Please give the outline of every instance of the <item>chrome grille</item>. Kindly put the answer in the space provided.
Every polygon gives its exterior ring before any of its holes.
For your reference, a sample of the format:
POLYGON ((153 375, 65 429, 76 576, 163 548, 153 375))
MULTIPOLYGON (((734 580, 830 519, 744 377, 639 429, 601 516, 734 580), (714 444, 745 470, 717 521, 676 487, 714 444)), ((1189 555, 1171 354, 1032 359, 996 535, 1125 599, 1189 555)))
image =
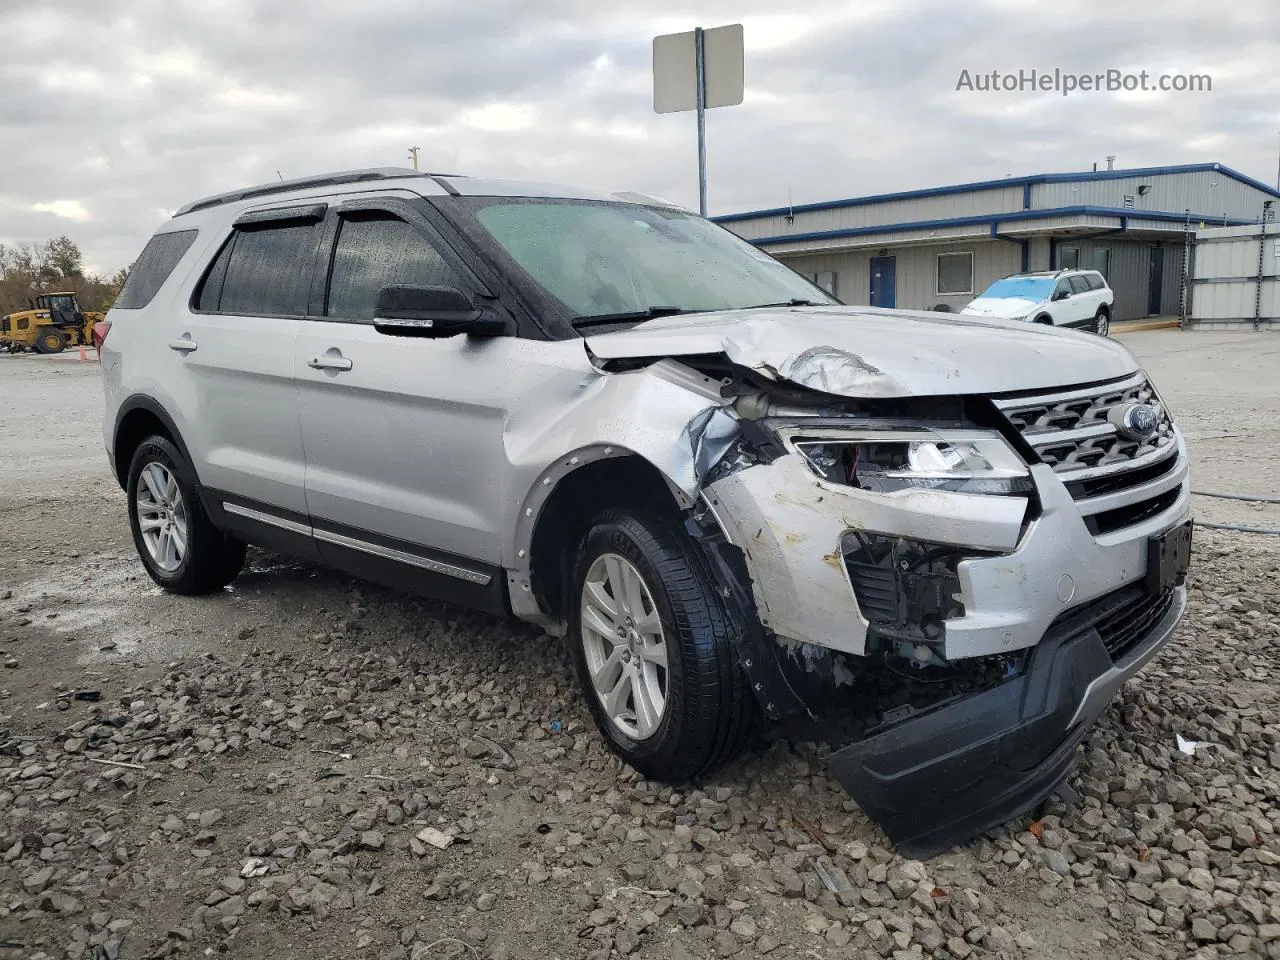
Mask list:
POLYGON ((1178 462, 1174 425, 1161 399, 1148 379, 1140 373, 1114 383, 1073 390, 999 398, 992 401, 1040 458, 1060 477, 1088 519, 1090 528, 1096 535, 1136 523, 1171 506, 1186 475, 1186 464, 1178 462), (1133 440, 1121 435, 1117 422, 1125 408, 1139 402, 1156 408, 1158 429, 1149 440, 1133 440))
POLYGON ((1172 421, 1150 382, 1142 374, 1116 384, 1048 395, 996 400, 996 405, 1035 450, 1039 457, 1067 481, 1115 472, 1134 466, 1136 461, 1148 463, 1173 450, 1175 443, 1172 421), (1158 430, 1151 439, 1142 441, 1129 440, 1121 435, 1109 415, 1134 403, 1145 403, 1157 408, 1158 430))

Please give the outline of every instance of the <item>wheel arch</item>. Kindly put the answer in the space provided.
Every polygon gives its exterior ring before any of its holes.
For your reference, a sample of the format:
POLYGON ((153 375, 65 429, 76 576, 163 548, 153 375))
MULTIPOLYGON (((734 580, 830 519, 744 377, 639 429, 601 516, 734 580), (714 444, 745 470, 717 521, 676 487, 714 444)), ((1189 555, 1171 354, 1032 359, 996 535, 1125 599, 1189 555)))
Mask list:
POLYGON ((614 444, 596 444, 562 456, 539 475, 521 506, 515 533, 515 552, 507 573, 512 610, 520 617, 555 629, 563 624, 565 588, 571 571, 573 555, 591 517, 604 507, 642 507, 678 514, 690 508, 694 501, 652 461, 633 450, 614 444))
POLYGON ((158 433, 176 445, 194 472, 195 464, 173 419, 160 403, 148 396, 136 395, 122 403, 116 415, 111 454, 117 480, 123 490, 127 488, 129 465, 137 448, 147 436, 158 433))

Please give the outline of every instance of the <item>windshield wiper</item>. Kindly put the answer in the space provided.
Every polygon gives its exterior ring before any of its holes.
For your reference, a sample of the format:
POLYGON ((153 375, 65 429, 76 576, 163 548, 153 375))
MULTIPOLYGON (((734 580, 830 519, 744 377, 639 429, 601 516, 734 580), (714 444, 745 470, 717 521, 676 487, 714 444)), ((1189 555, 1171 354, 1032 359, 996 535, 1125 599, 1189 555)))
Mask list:
POLYGON ((588 326, 654 319, 654 318, 700 312, 674 306, 651 306, 643 310, 582 316, 576 318, 572 321, 575 326, 588 326))
POLYGON ((787 307, 808 306, 831 305, 829 304, 821 304, 817 302, 805 299, 796 298, 785 302, 758 304, 740 309, 755 309, 779 307, 787 307))

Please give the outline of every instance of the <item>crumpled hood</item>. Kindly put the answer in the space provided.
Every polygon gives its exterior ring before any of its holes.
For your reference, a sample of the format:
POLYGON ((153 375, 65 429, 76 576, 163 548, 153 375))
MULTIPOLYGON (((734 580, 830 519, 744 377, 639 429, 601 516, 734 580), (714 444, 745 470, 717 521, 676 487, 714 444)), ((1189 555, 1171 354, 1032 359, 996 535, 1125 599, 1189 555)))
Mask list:
POLYGON ((819 307, 767 308, 658 318, 621 332, 586 336, 588 350, 602 360, 718 354, 773 379, 786 380, 826 393, 857 398, 878 398, 1002 393, 1087 383, 1122 377, 1139 369, 1131 353, 1118 343, 1092 335, 1017 321, 865 307, 819 307))
POLYGON ((988 317, 1011 318, 1021 318, 1032 312, 1042 301, 1034 301, 1017 297, 1002 297, 998 298, 979 298, 972 301, 961 310, 961 314, 988 317))

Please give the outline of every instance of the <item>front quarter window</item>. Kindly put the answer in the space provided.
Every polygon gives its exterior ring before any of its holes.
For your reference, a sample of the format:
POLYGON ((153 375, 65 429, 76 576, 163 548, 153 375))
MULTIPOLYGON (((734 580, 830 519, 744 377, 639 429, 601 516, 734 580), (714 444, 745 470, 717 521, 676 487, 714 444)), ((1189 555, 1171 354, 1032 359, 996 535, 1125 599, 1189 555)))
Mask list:
POLYGON ((670 209, 611 202, 520 198, 472 198, 474 215, 484 229, 531 280, 556 300, 572 322, 653 310, 667 312, 702 312, 796 302, 831 304, 839 302, 805 278, 733 234, 693 214, 670 209))

